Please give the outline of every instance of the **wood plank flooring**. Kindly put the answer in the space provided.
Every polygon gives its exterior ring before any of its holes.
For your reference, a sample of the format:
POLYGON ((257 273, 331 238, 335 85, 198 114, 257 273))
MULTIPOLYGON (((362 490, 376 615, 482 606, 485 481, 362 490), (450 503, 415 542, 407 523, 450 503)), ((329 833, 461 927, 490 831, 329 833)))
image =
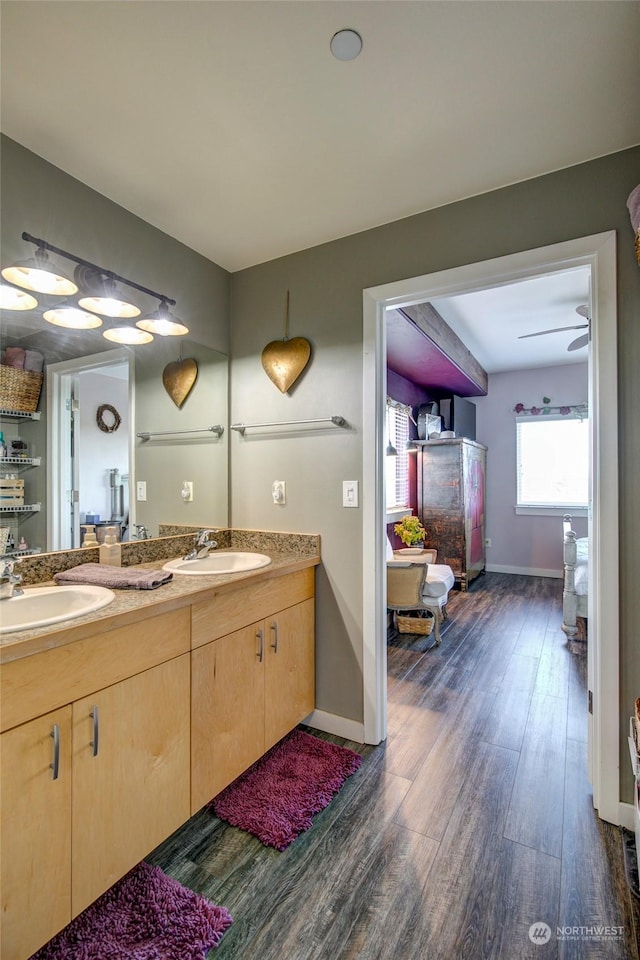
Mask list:
MULTIPOLYGON (((561 630, 561 582, 549 579, 490 574, 478 578, 467 593, 452 593, 441 647, 430 647, 434 638, 391 634, 388 644, 389 736, 378 748, 346 742, 363 755, 363 765, 303 835, 281 854, 202 810, 147 859, 187 885, 230 910, 235 922, 211 956, 219 960, 374 960, 550 960, 639 960, 640 903, 626 887, 620 830, 596 819, 586 776, 586 657, 579 644, 568 646, 561 630), (557 928, 589 928, 597 924, 621 928, 620 938, 597 939, 591 929, 556 935, 557 928), (553 934, 546 944, 529 940, 529 926, 547 923, 553 934)), ((313 731, 328 740, 343 743, 339 738, 313 731)))

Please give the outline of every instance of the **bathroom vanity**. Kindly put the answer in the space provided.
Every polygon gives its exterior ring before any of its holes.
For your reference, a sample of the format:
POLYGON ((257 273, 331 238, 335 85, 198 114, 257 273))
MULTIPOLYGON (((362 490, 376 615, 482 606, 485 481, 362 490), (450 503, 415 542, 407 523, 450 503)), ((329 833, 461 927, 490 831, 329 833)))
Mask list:
POLYGON ((38 949, 314 709, 314 568, 318 554, 274 556, 271 566, 241 574, 178 578, 156 591, 121 591, 110 606, 78 621, 2 637, 0 679, 2 960, 26 960, 38 949))

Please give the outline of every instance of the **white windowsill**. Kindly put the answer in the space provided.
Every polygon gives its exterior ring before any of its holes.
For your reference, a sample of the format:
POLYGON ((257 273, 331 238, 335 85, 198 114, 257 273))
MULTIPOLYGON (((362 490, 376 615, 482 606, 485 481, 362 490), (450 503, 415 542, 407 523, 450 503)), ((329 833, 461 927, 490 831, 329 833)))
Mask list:
POLYGON ((386 513, 386 517, 385 524, 394 523, 400 521, 404 516, 408 516, 412 514, 412 509, 408 507, 398 507, 390 509, 386 513))
POLYGON ((556 507, 547 505, 541 506, 521 506, 515 505, 514 510, 517 515, 540 516, 552 516, 563 517, 566 513, 573 517, 588 517, 588 509, 585 507, 559 506, 556 507))

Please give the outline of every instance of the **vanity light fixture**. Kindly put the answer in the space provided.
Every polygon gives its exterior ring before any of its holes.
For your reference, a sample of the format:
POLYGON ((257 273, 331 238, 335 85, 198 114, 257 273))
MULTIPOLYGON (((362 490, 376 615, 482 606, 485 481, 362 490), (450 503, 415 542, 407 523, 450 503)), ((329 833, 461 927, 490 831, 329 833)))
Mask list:
POLYGON ((162 299, 157 310, 148 315, 140 320, 136 321, 136 326, 142 330, 152 334, 163 336, 182 336, 189 332, 187 327, 177 318, 170 311, 166 300, 162 299))
POLYGON ((27 290, 58 296, 75 294, 78 288, 74 281, 70 278, 49 259, 47 248, 43 241, 31 241, 38 244, 37 248, 33 257, 18 262, 2 270, 2 275, 4 279, 27 290))
POLYGON ((68 304, 46 310, 43 314, 43 318, 49 323, 54 325, 71 329, 94 329, 100 327, 103 322, 100 317, 87 312, 72 304, 68 304))
POLYGON ((148 314, 134 326, 116 325, 104 331, 103 336, 113 342, 131 344, 149 343, 154 339, 153 334, 164 336, 186 335, 189 329, 170 312, 169 305, 175 305, 175 300, 53 245, 24 231, 22 239, 37 246, 34 257, 16 263, 2 270, 2 277, 23 290, 18 290, 13 286, 2 284, 0 306, 7 309, 33 309, 38 306, 36 298, 24 293, 24 289, 38 291, 53 296, 78 294, 78 303, 65 302, 58 307, 47 309, 43 315, 47 322, 74 329, 93 329, 102 325, 101 316, 119 320, 140 317, 141 309, 120 292, 119 283, 131 287, 159 301, 158 309, 148 314), (50 262, 48 251, 76 263, 72 280, 50 262))
POLYGON ((115 282, 115 276, 95 269, 79 265, 74 272, 74 277, 77 281, 82 295, 78 302, 79 306, 94 313, 111 318, 130 319, 140 316, 141 311, 136 305, 125 299, 115 282))
POLYGON ((10 310, 21 311, 34 309, 38 305, 38 301, 29 293, 10 284, 0 283, 0 308, 10 310))
POLYGON ((151 334, 135 327, 127 326, 117 326, 106 329, 103 333, 103 337, 112 342, 131 345, 139 345, 152 342, 154 338, 151 334))

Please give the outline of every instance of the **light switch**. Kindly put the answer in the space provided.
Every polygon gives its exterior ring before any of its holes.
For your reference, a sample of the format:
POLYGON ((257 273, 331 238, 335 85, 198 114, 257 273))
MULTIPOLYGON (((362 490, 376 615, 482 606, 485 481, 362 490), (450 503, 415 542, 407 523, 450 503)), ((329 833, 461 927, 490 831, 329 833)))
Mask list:
POLYGON ((343 507, 359 507, 359 482, 356 480, 343 481, 343 507))
POLYGON ((147 497, 146 486, 146 481, 136 481, 136 491, 137 501, 146 501, 147 497))

